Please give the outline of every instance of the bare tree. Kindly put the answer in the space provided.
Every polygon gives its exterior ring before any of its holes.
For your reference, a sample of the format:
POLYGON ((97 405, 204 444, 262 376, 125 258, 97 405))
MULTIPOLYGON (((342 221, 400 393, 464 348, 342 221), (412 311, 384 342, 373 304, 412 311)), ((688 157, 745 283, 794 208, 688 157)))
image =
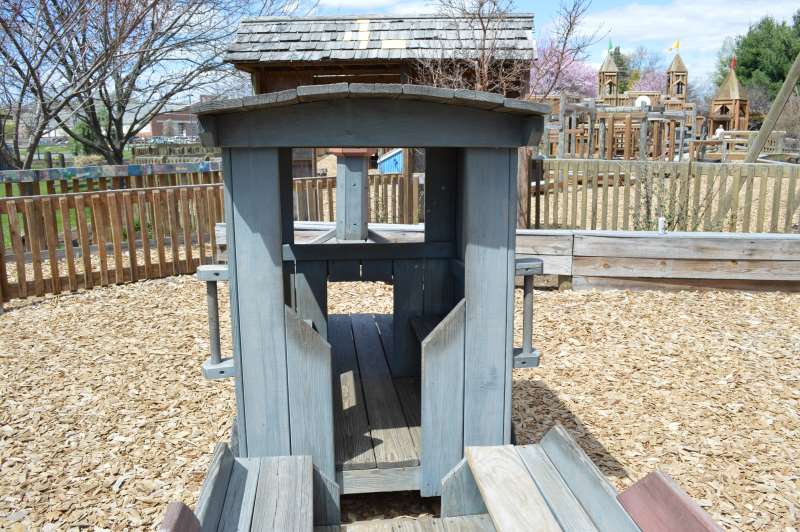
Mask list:
MULTIPOLYGON (((0 132, 0 153, 7 164, 20 168, 30 168, 37 148, 45 134, 60 124, 72 101, 81 93, 93 90, 105 73, 119 46, 119 39, 108 39, 104 48, 95 49, 85 46, 86 39, 94 39, 106 30, 104 14, 112 0, 67 0, 56 2, 45 0, 5 0, 0 3, 0 66, 2 86, 0 93, 1 102, 10 124, 9 131, 0 132), (62 67, 65 57, 74 57, 81 70, 67 70, 62 67), (75 37, 84 36, 85 41, 75 37)), ((132 26, 122 23, 115 30, 117 36, 125 36, 132 26)))
MULTIPOLYGON (((241 75, 223 62, 225 50, 243 15, 279 15, 311 10, 315 4, 294 0, 268 0, 255 5, 249 0, 160 0, 152 4, 136 3, 114 16, 141 18, 137 29, 122 38, 112 30, 88 45, 97 50, 103 49, 108 41, 121 40, 121 45, 106 78, 99 81, 93 89, 82 92, 70 103, 76 118, 85 124, 84 128, 64 127, 70 136, 101 154, 112 164, 123 162, 125 148, 158 114, 189 103, 203 95, 240 95, 245 85, 241 75)), ((65 58, 65 68, 80 69, 78 58, 69 56, 65 58)))
POLYGON ((450 24, 445 30, 450 36, 440 50, 427 50, 417 60, 414 76, 416 82, 448 88, 463 88, 500 93, 507 95, 521 95, 526 92, 530 65, 533 55, 533 49, 511 48, 502 37, 502 32, 506 29, 513 7, 513 0, 437 0, 439 15, 450 20, 450 24))
POLYGON ((589 9, 591 5, 591 0, 561 0, 550 35, 542 38, 546 41, 542 49, 546 51, 533 63, 531 74, 531 86, 537 89, 534 97, 542 101, 560 89, 566 76, 570 76, 575 69, 575 65, 584 62, 588 57, 588 49, 603 37, 602 30, 598 28, 586 33, 582 29, 589 9))

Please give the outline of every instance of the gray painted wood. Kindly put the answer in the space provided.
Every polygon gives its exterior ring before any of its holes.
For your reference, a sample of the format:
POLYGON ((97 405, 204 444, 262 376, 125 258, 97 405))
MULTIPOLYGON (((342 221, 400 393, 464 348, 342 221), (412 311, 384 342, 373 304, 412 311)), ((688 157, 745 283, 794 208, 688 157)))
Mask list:
POLYGON ((333 525, 339 523, 341 519, 340 502, 339 498, 340 494, 340 488, 333 478, 326 475, 316 466, 313 467, 313 490, 314 498, 313 503, 314 525, 333 525))
MULTIPOLYGON (((245 423, 244 381, 242 372, 241 343, 240 338, 238 292, 238 286, 235 261, 229 261, 227 265, 228 269, 230 314, 232 345, 232 357, 234 361, 236 412, 237 441, 236 456, 247 456, 247 431, 245 423)), ((225 222, 222 233, 223 238, 217 241, 218 246, 223 245, 219 242, 224 242, 226 257, 228 247, 235 247, 235 230, 233 201, 232 158, 231 150, 225 148, 222 153, 222 159, 224 186, 224 208, 225 222)), ((216 224, 214 233, 220 234, 220 224, 216 224)))
POLYGON ((421 418, 423 435, 421 461, 422 467, 421 490, 422 497, 440 495, 442 479, 463 457, 464 403, 464 376, 465 300, 462 299, 422 342, 422 391, 421 418))
POLYGON ((260 467, 260 458, 242 458, 234 461, 225 499, 223 513, 217 529, 220 532, 249 532, 255 503, 256 491, 260 467))
POLYGON ((419 489, 420 466, 400 467, 385 469, 345 470, 337 472, 337 482, 340 486, 343 494, 371 493, 380 492, 407 491, 414 491, 419 489))
POLYGON ((327 339, 327 263, 323 261, 302 261, 296 263, 294 277, 295 309, 300 319, 310 319, 322 338, 327 339))
POLYGON ((278 153, 279 158, 280 192, 282 244, 294 244, 293 190, 292 148, 279 148, 278 153))
POLYGON ((213 454, 205 479, 198 498, 195 513, 204 532, 216 530, 221 517, 234 459, 226 443, 218 443, 213 454))
POLYGON ((361 263, 357 260, 330 260, 328 263, 328 269, 329 281, 334 282, 342 282, 361 281, 361 263))
POLYGON ((464 445, 495 445, 510 441, 510 393, 512 361, 512 342, 514 251, 516 207, 516 152, 512 150, 494 149, 465 149, 462 160, 463 214, 462 236, 464 245, 465 280, 464 287, 466 304, 465 331, 464 445))
POLYGON ((307 532, 313 528, 313 495, 312 462, 310 456, 278 456, 261 458, 260 472, 257 486, 256 497, 251 530, 255 532, 281 531, 290 532, 307 532))
POLYGON ((393 266, 392 261, 386 260, 379 261, 377 260, 365 260, 362 264, 362 280, 367 281, 381 281, 390 282, 393 278, 393 266))
POLYGON ((455 251, 454 245, 447 243, 430 243, 412 242, 388 243, 359 243, 353 242, 345 244, 311 244, 285 245, 283 249, 283 257, 284 261, 307 260, 388 260, 434 258, 453 258, 455 251))
POLYGON ((215 132, 210 128, 203 141, 207 145, 227 147, 315 147, 320 146, 365 147, 405 146, 411 138, 417 147, 516 147, 538 145, 543 129, 542 115, 530 115, 448 105, 436 102, 398 99, 365 98, 338 100, 335 105, 322 101, 297 105, 222 114, 212 118, 200 116, 201 125, 215 121, 215 132), (395 127, 386 127, 386 123, 393 123, 395 127), (280 122, 281 128, 273 127, 280 122))
MULTIPOLYGON (((291 439, 291 450, 293 455, 311 455, 314 464, 325 478, 332 479, 335 473, 334 452, 334 434, 331 353, 331 346, 290 308, 285 306, 286 320, 287 366, 291 439)), ((314 488, 330 490, 326 493, 315 492, 315 498, 338 506, 339 490, 335 483, 317 482, 314 488)), ((323 512, 331 506, 327 504, 318 509, 319 524, 330 524, 333 516, 323 512)))
POLYGON ((351 316, 351 319, 367 413, 373 442, 376 461, 378 468, 391 468, 418 465, 419 461, 410 432, 392 381, 392 376, 389 370, 376 324, 372 315, 358 314, 351 316))
POLYGON ((190 508, 183 503, 178 501, 173 501, 168 505, 163 517, 157 528, 158 532, 197 532, 201 531, 201 525, 190 508))
POLYGON ((394 379, 395 388, 399 398, 414 445, 414 449, 418 456, 421 456, 421 385, 419 379, 414 377, 403 377, 394 379))
POLYGON ((578 532, 597 532, 597 529, 554 466, 539 445, 516 446, 517 452, 522 460, 563 530, 578 532))
POLYGON ((541 440, 540 445, 567 485, 591 519, 599 531, 638 532, 638 528, 618 501, 616 490, 561 425, 557 424, 541 440))
POLYGON ((481 515, 442 518, 441 522, 444 528, 445 532, 493 532, 496 530, 489 516, 485 514, 481 515))
POLYGON ((510 445, 496 446, 468 447, 464 450, 466 458, 487 509, 496 529, 513 531, 534 530, 545 532, 561 532, 561 528, 546 503, 514 447, 510 445))
POLYGON ((462 516, 484 514, 487 510, 466 458, 462 458, 459 462, 442 480, 441 497, 441 513, 442 517, 462 516))
POLYGON ((334 410, 335 460, 338 469, 368 469, 376 467, 375 459, 361 384, 361 380, 349 316, 334 315, 329 318, 329 341, 332 347, 333 357, 333 372, 332 379, 334 410))
POLYGON ((420 376, 420 346, 411 327, 410 318, 423 314, 423 261, 417 260, 396 260, 394 264, 393 334, 394 346, 391 353, 387 353, 392 375, 397 377, 420 376))
POLYGON ((368 233, 369 207, 368 196, 368 158, 364 156, 346 156, 338 155, 337 160, 336 191, 336 235, 338 240, 366 240, 368 233))
POLYGON ((235 235, 235 246, 229 241, 229 261, 235 263, 232 287, 236 292, 238 335, 241 350, 239 364, 244 403, 243 414, 246 430, 239 434, 247 440, 247 456, 287 455, 291 453, 290 446, 286 357, 284 298, 284 281, 281 251, 281 210, 279 202, 279 154, 277 149, 230 149, 232 194, 232 223, 235 235))

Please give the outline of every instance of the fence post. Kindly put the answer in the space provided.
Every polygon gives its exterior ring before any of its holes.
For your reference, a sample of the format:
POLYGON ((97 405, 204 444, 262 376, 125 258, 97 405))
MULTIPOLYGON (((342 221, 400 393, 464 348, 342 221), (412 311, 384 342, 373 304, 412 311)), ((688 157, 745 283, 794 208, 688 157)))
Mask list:
POLYGON ((530 161, 531 159, 528 147, 521 147, 518 149, 517 180, 517 227, 526 228, 530 227, 530 197, 531 193, 530 182, 530 161))
POLYGON ((539 230, 541 222, 541 186, 543 178, 543 159, 539 158, 533 159, 532 157, 531 162, 531 168, 530 175, 534 182, 534 200, 535 204, 534 215, 534 228, 539 230))
POLYGON ((53 166, 52 153, 48 151, 44 153, 45 157, 45 166, 48 168, 52 168, 53 166))

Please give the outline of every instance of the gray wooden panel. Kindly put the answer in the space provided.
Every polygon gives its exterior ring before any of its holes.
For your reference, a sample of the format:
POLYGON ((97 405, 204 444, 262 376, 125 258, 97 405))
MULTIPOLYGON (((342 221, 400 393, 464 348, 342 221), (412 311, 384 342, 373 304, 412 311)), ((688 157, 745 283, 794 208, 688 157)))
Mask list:
POLYGON ((346 156, 338 155, 337 160, 336 191, 336 235, 338 240, 366 240, 368 232, 369 209, 368 196, 368 158, 363 156, 346 156))
POLYGON ((362 280, 367 281, 392 281, 393 275, 393 268, 392 261, 386 260, 379 261, 377 260, 365 260, 362 264, 362 280))
POLYGON ((235 235, 235 245, 229 245, 229 260, 235 263, 234 283, 237 296, 241 378, 244 406, 241 418, 245 419, 246 432, 239 434, 247 439, 247 456, 290 455, 288 398, 286 364, 285 323, 281 239, 281 211, 279 201, 279 158, 277 149, 253 149, 249 150, 231 150, 232 219, 235 235))
POLYGON ((294 244, 294 238, 293 174, 292 163, 292 148, 279 148, 279 155, 280 191, 281 213, 282 242, 286 244, 294 244))
POLYGON ((404 467, 419 464, 418 456, 398 398, 393 384, 376 324, 372 315, 359 314, 351 316, 354 338, 370 428, 373 441, 376 461, 378 468, 404 467))
POLYGON ((483 515, 476 515, 456 517, 450 517, 442 518, 441 521, 446 532, 493 532, 496 530, 489 516, 485 514, 483 515))
POLYGON ((360 374, 356 357, 355 348, 349 316, 334 315, 329 318, 329 341, 332 347, 333 357, 333 374, 332 378, 334 409, 335 459, 337 467, 345 470, 352 469, 368 469, 376 467, 375 459, 361 384, 360 374))
POLYGON ((216 530, 221 517, 234 459, 227 445, 223 443, 217 443, 202 487, 198 499, 195 512, 204 532, 216 530))
POLYGON ((451 273, 450 259, 426 259, 424 263, 424 279, 423 312, 427 315, 442 315, 447 313, 452 309, 454 302, 454 288, 453 286, 454 278, 451 273))
POLYGON ((354 242, 343 244, 333 244, 335 243, 283 245, 283 257, 284 261, 307 260, 350 260, 354 261, 369 260, 391 260, 433 258, 450 258, 454 256, 455 246, 448 242, 432 242, 428 243, 420 242, 371 242, 367 243, 354 242))
POLYGON ((465 149, 462 160, 463 214, 462 240, 464 245, 466 318, 465 333, 464 445, 494 445, 510 441, 510 395, 512 360, 511 321, 513 317, 514 231, 516 212, 516 151, 500 149, 465 149))
POLYGON ((424 229, 426 242, 453 242, 456 238, 456 225, 458 182, 458 160, 459 150, 454 148, 434 148, 426 150, 425 165, 425 225, 424 229))
POLYGON ((333 478, 323 474, 318 467, 314 466, 313 471, 313 489, 314 499, 313 503, 314 525, 331 525, 340 523, 341 518, 340 503, 340 488, 333 478))
POLYGON ((616 531, 623 532, 628 531, 635 532, 639 530, 617 499, 617 492, 597 467, 560 424, 556 424, 541 440, 540 445, 567 485, 593 522, 599 531, 607 532, 616 531))
POLYGON ((217 531, 222 532, 248 532, 251 525, 260 467, 260 458, 242 458, 234 461, 225 500, 222 516, 217 531))
POLYGON ((517 253, 536 255, 572 255, 573 245, 573 234, 569 232, 539 234, 532 230, 517 230, 517 253))
MULTIPOLYGON (((314 464, 326 478, 333 479, 335 474, 334 451, 334 434, 331 353, 331 346, 290 308, 285 306, 286 317, 287 369, 288 377, 291 438, 292 455, 311 455, 314 464)), ((338 486, 318 481, 315 486, 318 489, 331 489, 326 494, 315 493, 315 497, 322 500, 338 502, 338 486)), ((322 513, 319 524, 330 524, 329 516, 322 513)), ((320 512, 328 507, 320 507, 320 512)))
POLYGON ((244 398, 240 335, 238 295, 238 286, 235 261, 227 261, 228 254, 227 249, 235 247, 235 225, 233 221, 233 207, 232 198, 233 194, 232 171, 232 159, 231 150, 223 149, 224 208, 225 224, 217 224, 214 231, 218 234, 217 245, 224 246, 228 270, 230 315, 232 344, 232 357, 234 361, 236 410, 237 414, 235 420, 238 438, 235 456, 247 456, 247 436, 244 411, 244 398))
POLYGON ((374 316, 381 338, 382 343, 384 348, 384 352, 388 361, 393 360, 394 339, 393 316, 388 314, 384 315, 383 314, 374 316))
POLYGON ((394 347, 388 360, 393 376, 397 377, 420 376, 420 350, 410 323, 410 318, 423 314, 423 260, 396 260, 394 264, 393 336, 394 340, 394 347))
MULTIPOLYGON (((344 99, 334 102, 312 102, 300 105, 250 111, 246 113, 236 112, 216 116, 215 145, 226 147, 272 146, 314 147, 319 146, 366 147, 405 146, 412 142, 419 147, 442 147, 459 146, 482 147, 517 147, 525 145, 537 145, 543 129, 543 117, 470 108, 461 108, 439 103, 393 99, 371 98, 355 100, 344 99)), ((202 122, 209 122, 212 117, 201 117, 202 122)))
POLYGON ((313 526, 313 489, 311 456, 279 456, 261 458, 260 472, 258 482, 251 531, 256 532, 271 532, 280 530, 286 532, 309 532, 313 526))
POLYGON ((638 277, 696 279, 724 279, 785 281, 800 281, 800 261, 750 260, 706 260, 659 258, 592 257, 575 256, 573 260, 573 274, 580 276, 598 276, 632 278, 638 277))
POLYGON ((168 505, 163 517, 158 527, 158 532, 198 532, 202 529, 200 523, 190 508, 183 503, 178 501, 173 501, 168 505))
POLYGON ((464 403, 464 376, 465 300, 462 299, 453 309, 434 329, 422 343, 422 431, 424 435, 421 458, 422 469, 421 492, 423 496, 440 495, 442 479, 463 457, 464 403))
POLYGON ((415 451, 421 457, 421 396, 420 379, 413 377, 394 378, 395 388, 399 398, 414 445, 415 451))
POLYGON ((301 319, 310 319, 322 338, 327 338, 327 263, 323 261, 301 261, 296 263, 296 268, 294 277, 295 305, 296 312, 301 319))
POLYGON ((612 233, 599 235, 575 234, 575 256, 692 259, 749 260, 800 260, 800 238, 790 239, 782 238, 766 239, 762 237, 744 238, 740 234, 735 238, 717 234, 698 234, 691 238, 681 235, 670 234, 662 236, 635 236, 623 233, 612 233))
POLYGON ((328 279, 332 282, 342 282, 361 281, 361 266, 359 260, 332 260, 328 262, 328 279))
POLYGON ((337 472, 337 482, 340 486, 343 494, 370 493, 400 491, 414 491, 419 489, 420 466, 401 467, 385 469, 346 470, 337 472))
POLYGON ((513 446, 498 446, 470 447, 465 448, 466 458, 489 514, 497 530, 501 531, 534 530, 545 532, 562 532, 559 525, 513 446))
POLYGON ((597 532, 597 529, 554 466, 539 445, 528 445, 516 447, 518 453, 562 528, 566 530, 577 532, 597 532))
POLYGON ((464 458, 443 478, 441 493, 441 516, 446 517, 461 516, 482 514, 486 513, 486 507, 466 459, 464 458))

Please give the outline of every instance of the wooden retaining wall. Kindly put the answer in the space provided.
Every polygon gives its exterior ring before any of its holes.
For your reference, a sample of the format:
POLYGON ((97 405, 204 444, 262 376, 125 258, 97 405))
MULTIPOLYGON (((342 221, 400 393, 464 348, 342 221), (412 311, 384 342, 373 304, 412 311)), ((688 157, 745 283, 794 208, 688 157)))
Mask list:
POLYGON ((751 290, 800 290, 800 235, 710 233, 672 233, 607 231, 531 230, 517 230, 517 253, 541 257, 544 262, 544 273, 571 277, 573 289, 599 288, 646 289, 728 288, 751 290))

